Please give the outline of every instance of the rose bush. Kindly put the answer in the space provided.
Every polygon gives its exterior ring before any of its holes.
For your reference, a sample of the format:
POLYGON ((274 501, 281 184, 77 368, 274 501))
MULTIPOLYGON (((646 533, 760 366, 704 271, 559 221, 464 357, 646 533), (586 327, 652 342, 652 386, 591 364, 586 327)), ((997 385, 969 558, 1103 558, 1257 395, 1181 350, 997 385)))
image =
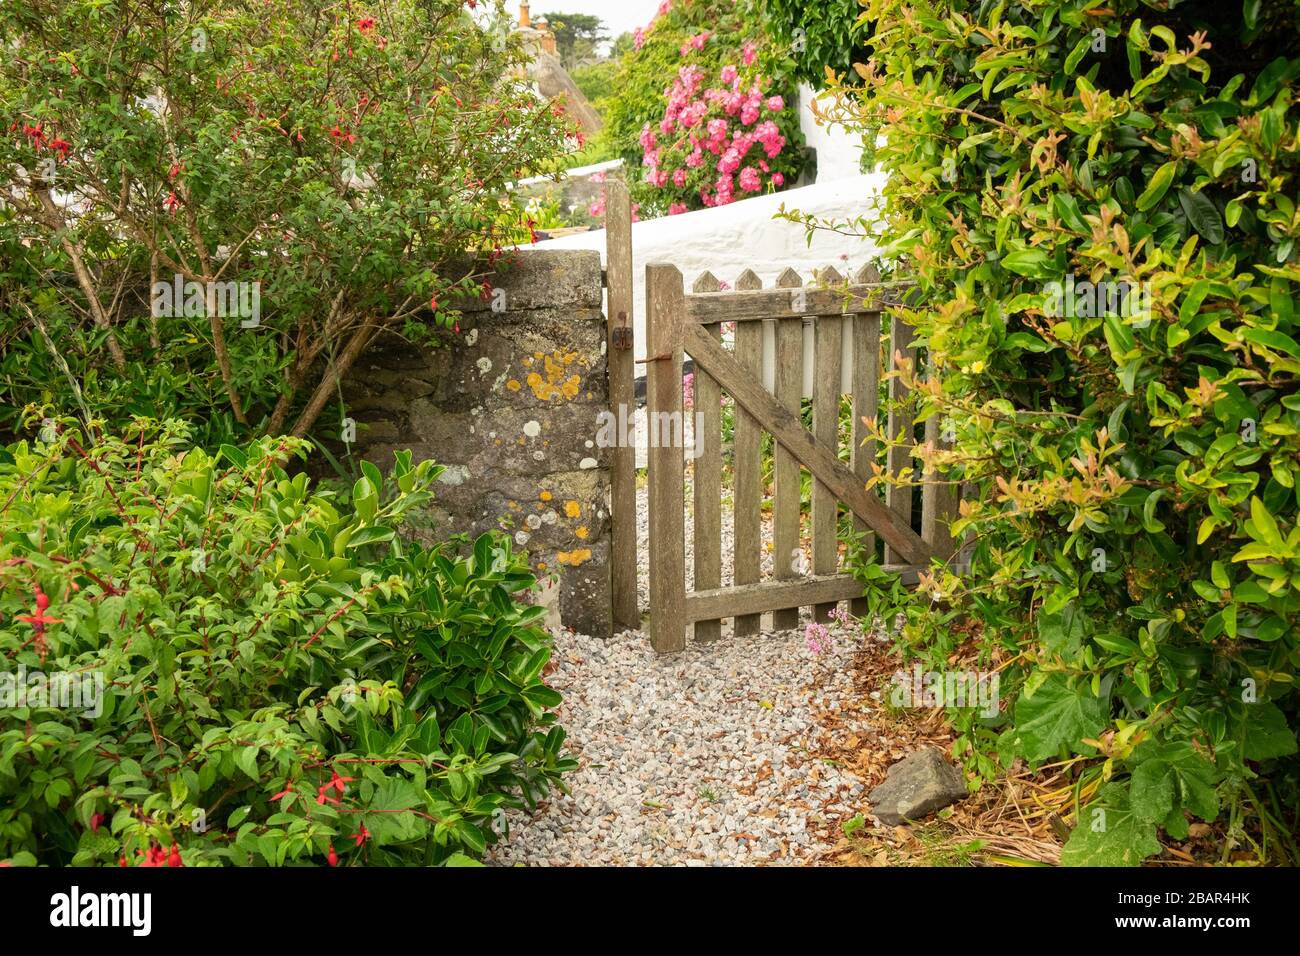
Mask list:
POLYGON ((633 49, 625 54, 616 97, 610 103, 606 134, 617 146, 628 164, 645 170, 641 179, 633 178, 633 195, 644 211, 658 215, 727 204, 747 195, 795 183, 804 165, 795 89, 769 69, 768 50, 757 16, 746 3, 733 0, 678 0, 664 3, 652 23, 638 33, 633 49))
POLYGON ((190 447, 188 426, 139 420, 121 434, 87 436, 68 420, 47 425, 42 439, 0 450, 0 862, 63 865, 374 865, 467 862, 502 836, 502 808, 532 803, 573 766, 551 712, 560 699, 541 679, 550 654, 549 636, 537 626, 543 610, 519 602, 535 581, 507 538, 482 536, 466 558, 399 538, 403 517, 426 501, 439 468, 401 453, 388 480, 368 462, 346 501, 285 470, 306 444, 294 438, 269 438, 212 455, 190 447), (77 693, 57 695, 59 681, 77 693))

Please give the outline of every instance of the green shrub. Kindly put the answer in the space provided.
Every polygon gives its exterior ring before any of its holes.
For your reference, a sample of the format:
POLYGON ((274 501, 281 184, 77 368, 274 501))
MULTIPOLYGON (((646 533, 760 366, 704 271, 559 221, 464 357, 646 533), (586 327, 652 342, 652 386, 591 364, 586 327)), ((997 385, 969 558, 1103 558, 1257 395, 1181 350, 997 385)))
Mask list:
POLYGON ((873 0, 864 8, 875 29, 862 90, 841 90, 840 118, 885 132, 877 157, 889 174, 880 232, 891 254, 912 260, 919 302, 903 311, 929 358, 922 417, 940 415, 952 426, 955 450, 927 449, 918 457, 970 489, 954 531, 970 539, 972 567, 964 576, 938 571, 908 608, 903 643, 944 669, 951 654, 972 654, 1000 668, 1006 713, 987 721, 961 711, 959 753, 985 778, 1021 759, 1034 766, 1063 761, 1075 778, 1065 863, 1135 863, 1188 836, 1190 818, 1223 822, 1223 859, 1243 850, 1263 859, 1298 859, 1297 672, 1300 668, 1300 350, 1297 311, 1300 168, 1300 6, 1293 2, 1222 4, 1037 0, 1025 4, 873 0))
POLYGON ((465 557, 408 543, 397 536, 404 514, 426 501, 439 468, 400 453, 389 480, 367 462, 347 501, 309 485, 305 474, 291 476, 284 466, 306 448, 300 440, 271 438, 211 455, 192 447, 186 425, 140 421, 120 434, 89 441, 66 421, 34 444, 18 442, 0 451, 0 645, 6 661, 0 684, 0 857, 27 864, 410 864, 466 861, 499 839, 500 808, 531 803, 574 764, 560 753, 564 735, 549 712, 560 700, 540 677, 551 652, 548 635, 536 625, 543 610, 518 602, 535 581, 507 539, 483 536, 465 557), (31 674, 46 675, 37 685, 68 692, 32 696, 31 674))
MULTIPOLYGON (((479 25, 463 0, 396 0, 372 11, 330 0, 207 0, 142 7, 133 0, 33 0, 0 10, 0 324, 25 326, 48 314, 53 329, 84 328, 104 369, 127 378, 131 356, 117 328, 132 319, 185 313, 205 327, 197 342, 222 382, 223 403, 237 423, 255 434, 305 436, 338 390, 338 382, 382 332, 428 337, 432 322, 453 328, 456 298, 483 294, 489 269, 458 266, 467 250, 494 252, 529 234, 520 212, 504 200, 508 184, 549 169, 573 132, 562 111, 521 83, 504 82, 526 59, 519 36, 479 25), (179 286, 183 303, 167 292, 179 286)), ((501 25, 504 3, 491 4, 501 25)))

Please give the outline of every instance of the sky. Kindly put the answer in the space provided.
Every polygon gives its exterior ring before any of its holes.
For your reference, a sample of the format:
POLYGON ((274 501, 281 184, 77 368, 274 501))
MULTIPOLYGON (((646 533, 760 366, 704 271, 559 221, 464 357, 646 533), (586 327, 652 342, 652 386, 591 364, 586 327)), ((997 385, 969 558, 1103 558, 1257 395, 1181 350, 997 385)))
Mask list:
MULTIPOLYGON (((534 19, 544 13, 553 12, 578 13, 595 15, 604 20, 606 31, 612 39, 625 32, 630 32, 637 27, 644 27, 652 20, 661 0, 530 0, 530 11, 534 19)), ((519 5, 518 0, 507 0, 506 7, 517 21, 519 5)))

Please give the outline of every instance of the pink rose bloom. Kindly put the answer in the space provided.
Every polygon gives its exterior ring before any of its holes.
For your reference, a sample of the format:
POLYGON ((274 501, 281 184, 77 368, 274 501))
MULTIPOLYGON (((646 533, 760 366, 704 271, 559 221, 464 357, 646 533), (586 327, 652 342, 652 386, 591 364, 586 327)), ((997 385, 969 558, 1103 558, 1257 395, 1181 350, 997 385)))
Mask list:
POLYGON ((678 169, 673 174, 673 182, 676 187, 681 188, 685 186, 687 178, 687 174, 685 169, 678 169))
POLYGON ((724 97, 724 109, 727 114, 734 116, 741 111, 745 104, 745 99, 742 93, 736 92, 732 92, 724 97))
POLYGON ((727 65, 721 70, 720 81, 724 84, 730 85, 735 83, 738 79, 738 73, 737 68, 733 65, 727 65))
POLYGON ((631 219, 634 223, 640 221, 639 213, 640 205, 639 203, 633 203, 631 210, 631 219))
POLYGON ((669 215, 676 215, 687 212, 688 208, 686 204, 678 202, 679 203, 672 203, 669 208, 669 215))
POLYGON ((639 51, 643 47, 645 40, 645 33, 643 29, 637 26, 634 31, 634 35, 633 39, 634 45, 634 49, 639 51))
POLYGON ((784 100, 782 96, 778 95, 773 95, 766 100, 766 106, 769 111, 778 112, 784 108, 784 100))
POLYGON ((598 217, 604 215, 605 211, 605 198, 603 195, 588 207, 588 214, 593 217, 598 217))
POLYGON ((642 130, 639 141, 645 151, 651 151, 656 148, 657 142, 655 135, 651 129, 650 125, 647 123, 642 130))
POLYGON ((785 181, 785 177, 782 173, 778 172, 772 175, 772 180, 773 184, 779 187, 784 185, 785 181))
POLYGON ((740 154, 734 149, 728 149, 719 160, 717 164, 717 170, 722 173, 729 174, 739 168, 741 160, 740 154))
POLYGON ((688 155, 685 161, 687 166, 691 168, 698 168, 702 166, 704 161, 702 151, 697 147, 692 153, 688 155))
POLYGON ((727 122, 719 117, 709 121, 706 128, 710 138, 718 139, 727 137, 727 122))
POLYGON ((668 134, 672 133, 675 127, 675 120, 670 117, 665 117, 660 124, 661 133, 668 134))
POLYGON ((748 192, 757 192, 761 187, 761 180, 758 171, 752 167, 745 167, 741 172, 738 180, 741 190, 748 192))
POLYGON ((742 125, 751 125, 759 119, 760 114, 758 110, 747 105, 741 110, 740 118, 742 125))
POLYGON ((754 42, 748 42, 744 45, 743 54, 743 62, 745 66, 750 66, 755 62, 756 56, 756 48, 754 42))

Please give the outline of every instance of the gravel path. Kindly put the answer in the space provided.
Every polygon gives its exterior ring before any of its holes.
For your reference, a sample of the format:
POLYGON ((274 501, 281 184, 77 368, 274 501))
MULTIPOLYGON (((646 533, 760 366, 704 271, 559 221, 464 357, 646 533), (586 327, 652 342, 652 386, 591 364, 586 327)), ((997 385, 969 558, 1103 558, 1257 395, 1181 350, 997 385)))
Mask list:
MULTIPOLYGON (((855 699, 852 666, 862 635, 832 627, 832 646, 817 654, 806 644, 803 629, 734 639, 725 626, 723 640, 665 657, 654 654, 644 632, 626 631, 607 641, 563 631, 557 635, 550 684, 565 696, 558 715, 581 769, 565 778, 572 794, 557 794, 534 814, 509 813, 510 836, 487 859, 499 865, 710 865, 811 862, 841 835, 840 822, 863 810, 864 789, 860 779, 815 756, 829 740, 858 731, 862 707, 842 706, 855 699)), ((730 526, 726 524, 723 544, 730 553, 730 526)))

